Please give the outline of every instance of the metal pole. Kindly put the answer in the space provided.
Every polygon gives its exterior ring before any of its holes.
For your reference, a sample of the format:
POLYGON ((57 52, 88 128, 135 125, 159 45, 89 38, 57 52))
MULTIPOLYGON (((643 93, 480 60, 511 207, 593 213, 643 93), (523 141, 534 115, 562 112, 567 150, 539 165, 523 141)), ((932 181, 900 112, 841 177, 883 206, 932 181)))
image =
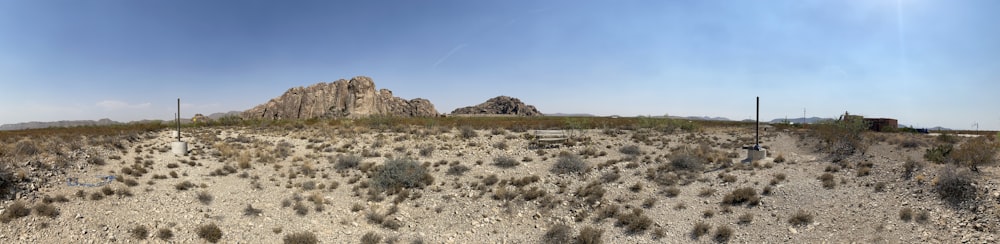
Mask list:
POLYGON ((177 112, 175 120, 176 120, 177 136, 177 140, 180 141, 181 141, 180 130, 180 98, 178 98, 177 101, 177 112))
POLYGON ((755 145, 755 149, 759 151, 760 147, 759 146, 760 139, 759 141, 759 97, 760 96, 756 97, 756 123, 756 128, 755 145))

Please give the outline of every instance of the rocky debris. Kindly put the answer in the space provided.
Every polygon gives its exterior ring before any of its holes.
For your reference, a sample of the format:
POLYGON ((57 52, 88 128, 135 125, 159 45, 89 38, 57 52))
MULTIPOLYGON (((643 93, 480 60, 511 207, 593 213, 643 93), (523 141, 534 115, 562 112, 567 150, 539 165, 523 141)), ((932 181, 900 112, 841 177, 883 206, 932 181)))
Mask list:
POLYGON ((248 119, 299 119, 322 118, 356 118, 377 115, 423 117, 439 115, 431 102, 425 99, 419 98, 408 100, 393 96, 392 92, 387 89, 375 90, 375 85, 370 77, 359 76, 348 80, 341 79, 331 83, 319 83, 305 87, 291 88, 279 97, 243 112, 242 117, 248 119))
POLYGON ((520 100, 516 98, 505 96, 498 96, 478 105, 455 109, 451 114, 458 114, 503 115, 532 116, 541 116, 543 114, 537 110, 534 106, 525 104, 520 100))

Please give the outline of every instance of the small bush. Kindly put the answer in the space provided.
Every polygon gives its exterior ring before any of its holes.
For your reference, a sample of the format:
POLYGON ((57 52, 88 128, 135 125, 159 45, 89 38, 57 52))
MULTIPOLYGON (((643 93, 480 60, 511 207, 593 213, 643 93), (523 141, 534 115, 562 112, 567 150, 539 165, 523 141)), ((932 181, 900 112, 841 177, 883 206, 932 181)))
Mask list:
POLYGON ((679 195, 681 191, 680 188, 679 188, 675 186, 669 186, 664 192, 665 196, 670 197, 675 197, 679 195))
POLYGON ((923 210, 918 212, 916 218, 916 222, 923 224, 930 220, 929 219, 929 211, 925 210, 923 210))
POLYGON ((210 224, 202 225, 197 228, 196 232, 199 237, 211 243, 216 243, 222 238, 223 234, 220 228, 216 224, 212 223, 210 224))
POLYGON ((692 230, 691 235, 692 239, 698 239, 702 236, 706 234, 708 234, 711 229, 711 227, 709 224, 699 221, 694 226, 692 230))
POLYGON ((357 168, 362 160, 362 158, 358 156, 352 155, 343 155, 336 158, 335 168, 339 170, 349 169, 353 169, 357 168))
POLYGON ((298 232, 300 233, 288 234, 283 238, 283 243, 288 244, 312 244, 319 243, 318 239, 317 239, 316 235, 310 232, 298 232))
POLYGON ((752 222, 753 220, 753 214, 749 213, 746 213, 738 217, 738 223, 743 224, 748 224, 752 222))
POLYGON ((940 170, 935 188, 941 199, 954 206, 958 206, 965 202, 974 198, 976 189, 973 185, 975 182, 973 176, 969 171, 958 169, 954 166, 948 165, 940 170))
POLYGON ((2 214, 0 214, 0 222, 7 223, 14 219, 15 219, 27 216, 31 213, 31 209, 28 208, 22 201, 16 201, 11 204, 7 206, 2 214))
POLYGON ((687 154, 678 154, 671 156, 670 164, 673 168, 677 170, 696 171, 702 171, 705 166, 704 160, 700 158, 693 155, 687 154))
POLYGON ((187 190, 195 186, 194 184, 188 181, 184 181, 175 185, 175 189, 180 191, 183 190, 187 190))
POLYGON ((636 208, 634 208, 632 212, 627 214, 623 214, 619 215, 615 224, 617 226, 623 226, 627 234, 636 234, 641 233, 647 230, 652 224, 652 220, 648 217, 644 215, 643 210, 636 208))
POLYGON ((463 127, 461 128, 460 129, 460 137, 464 139, 470 139, 478 136, 477 132, 473 129, 470 127, 463 127))
POLYGON ((422 167, 417 161, 410 159, 388 159, 384 166, 377 170, 371 180, 371 184, 382 190, 405 188, 416 188, 425 186, 433 183, 433 177, 428 173, 426 168, 422 167))
POLYGON ((173 231, 168 228, 162 228, 158 230, 157 235, 158 238, 165 241, 171 239, 173 236, 173 231))
POLYGON ((419 148, 419 155, 423 157, 428 157, 432 156, 435 149, 433 146, 434 145, 424 145, 420 147, 419 148))
POLYGON ((382 238, 382 236, 376 233, 372 232, 368 232, 362 236, 361 241, 362 244, 377 244, 381 242, 382 238))
POLYGON ((564 154, 560 155, 558 159, 551 169, 550 172, 557 174, 578 174, 586 172, 589 168, 589 165, 581 158, 577 155, 573 154, 564 154))
POLYGON ((788 223, 789 223, 796 226, 800 226, 807 225, 813 222, 813 215, 802 210, 799 210, 788 219, 788 223))
POLYGON ((520 162, 510 157, 505 156, 502 156, 494 158, 494 165, 498 167, 505 168, 512 168, 517 166, 520 165, 520 162))
POLYGON ((779 154, 773 161, 776 163, 782 163, 786 161, 785 156, 784 158, 783 154, 779 154))
POLYGON ((986 166, 998 164, 996 159, 998 144, 990 141, 985 136, 981 136, 969 140, 961 144, 958 149, 954 151, 952 155, 956 162, 968 167, 974 172, 979 172, 979 166, 986 166))
POLYGON ((450 166, 446 173, 448 175, 461 176, 466 172, 470 170, 470 168, 466 166, 462 165, 454 165, 450 166))
POLYGON ((923 157, 928 161, 938 163, 948 163, 951 159, 950 155, 954 149, 953 144, 943 144, 945 145, 940 145, 930 148, 926 149, 923 157))
POLYGON ((627 145, 619 149, 619 152, 623 153, 623 154, 631 156, 637 156, 641 154, 642 153, 638 145, 627 145))
POLYGON ((39 216, 47 217, 52 218, 56 218, 60 213, 60 211, 55 207, 50 204, 42 203, 40 203, 35 205, 34 210, 35 214, 39 216))
POLYGON ((568 243, 572 240, 572 229, 568 225, 562 224, 555 224, 545 233, 542 239, 544 244, 545 243, 557 244, 568 243))
POLYGON ((211 203, 215 197, 206 191, 202 191, 197 194, 197 199, 202 203, 207 205, 211 203))
POLYGON ((713 238, 716 242, 724 243, 729 241, 732 236, 733 232, 733 231, 730 227, 726 226, 717 226, 715 234, 713 238))
POLYGON ((262 212, 262 211, 263 210, 254 208, 251 204, 248 203, 246 208, 244 210, 244 216, 257 217, 258 215, 259 217, 262 212))
POLYGON ((603 243, 602 236, 604 231, 590 226, 586 226, 580 230, 579 234, 576 238, 576 244, 599 244, 603 243))
POLYGON ((907 207, 899 210, 899 218, 904 221, 908 222, 912 220, 913 216, 913 211, 911 208, 907 207))
POLYGON ((576 193, 577 197, 584 198, 586 203, 590 204, 594 204, 601 199, 602 199, 606 191, 603 187, 599 181, 593 181, 586 186, 579 188, 576 193))
POLYGON ((722 203, 726 204, 735 205, 739 205, 745 203, 751 206, 759 204, 760 199, 755 190, 751 187, 743 187, 735 190, 723 197, 722 203))
POLYGON ((923 164, 921 162, 911 159, 907 159, 905 163, 903 165, 904 170, 903 173, 903 177, 904 179, 908 179, 912 178, 914 172, 923 168, 923 164))
POLYGON ((128 231, 133 238, 141 240, 145 240, 149 235, 149 232, 146 226, 139 225, 132 228, 128 231))
POLYGON ((825 173, 818 178, 822 183, 823 188, 832 189, 836 186, 836 183, 832 174, 828 173, 825 173))

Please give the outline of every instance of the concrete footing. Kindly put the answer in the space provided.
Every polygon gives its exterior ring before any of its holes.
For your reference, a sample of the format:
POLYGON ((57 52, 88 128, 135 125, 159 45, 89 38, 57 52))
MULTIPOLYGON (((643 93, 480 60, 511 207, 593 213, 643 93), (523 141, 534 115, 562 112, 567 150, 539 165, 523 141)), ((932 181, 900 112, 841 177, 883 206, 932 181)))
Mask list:
POLYGON ((747 149, 747 160, 752 162, 758 160, 763 159, 767 157, 767 150, 762 148, 758 150, 757 149, 749 148, 751 149, 747 149))
POLYGON ((187 143, 185 142, 180 141, 176 141, 171 143, 172 152, 176 155, 180 156, 184 156, 187 155, 187 143))

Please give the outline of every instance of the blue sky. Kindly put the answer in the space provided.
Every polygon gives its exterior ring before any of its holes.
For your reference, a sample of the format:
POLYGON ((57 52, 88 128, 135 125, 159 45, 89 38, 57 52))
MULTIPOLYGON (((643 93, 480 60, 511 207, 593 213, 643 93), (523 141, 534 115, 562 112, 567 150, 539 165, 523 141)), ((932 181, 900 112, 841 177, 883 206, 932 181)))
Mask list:
POLYGON ((378 88, 388 88, 401 98, 428 98, 442 114, 500 95, 515 96, 547 113, 589 113, 599 115, 700 115, 745 119, 753 115, 755 95, 762 98, 762 119, 800 117, 804 107, 808 116, 833 117, 846 111, 876 117, 898 118, 902 124, 970 129, 977 121, 982 129, 1000 129, 1000 57, 1000 1, 984 0, 935 1, 929 0, 624 1, 138 1, 114 0, 86 1, 0 1, 0 123, 109 118, 120 121, 172 118, 176 98, 182 98, 184 116, 247 109, 282 94, 288 88, 362 75, 372 77, 378 88))

